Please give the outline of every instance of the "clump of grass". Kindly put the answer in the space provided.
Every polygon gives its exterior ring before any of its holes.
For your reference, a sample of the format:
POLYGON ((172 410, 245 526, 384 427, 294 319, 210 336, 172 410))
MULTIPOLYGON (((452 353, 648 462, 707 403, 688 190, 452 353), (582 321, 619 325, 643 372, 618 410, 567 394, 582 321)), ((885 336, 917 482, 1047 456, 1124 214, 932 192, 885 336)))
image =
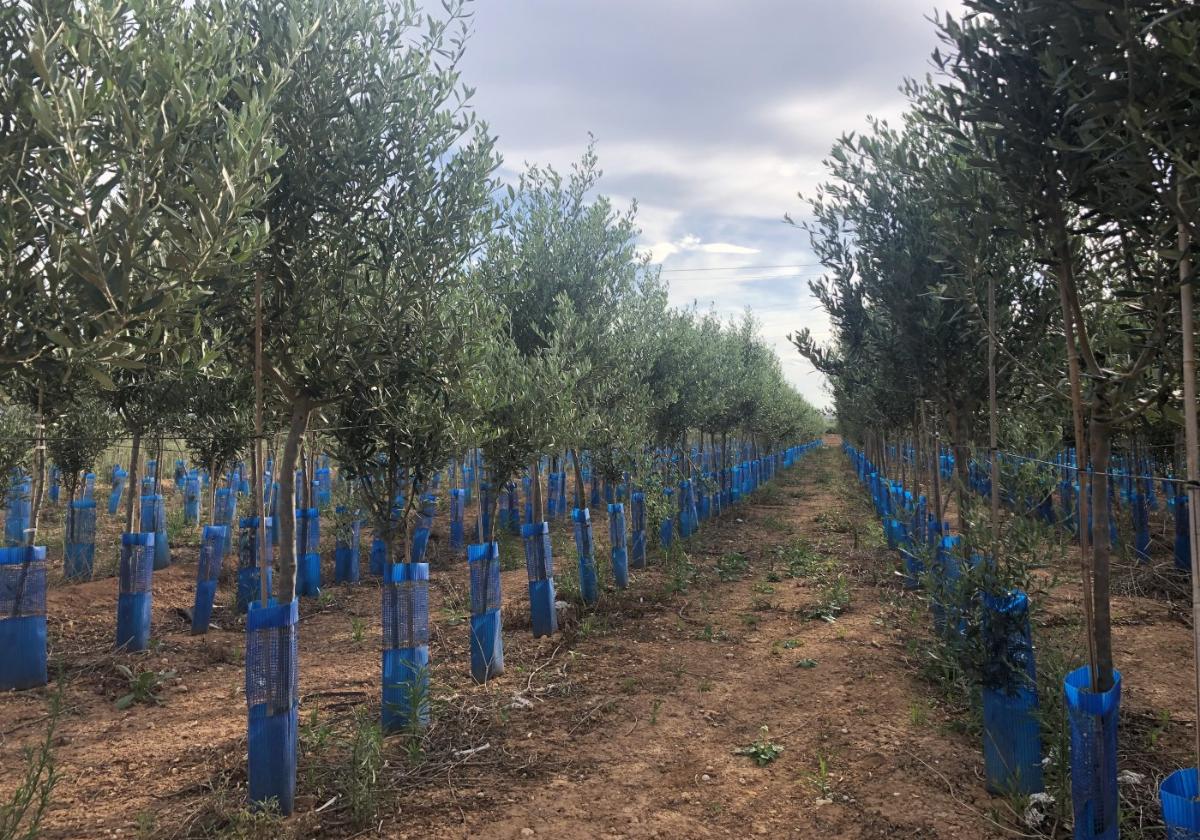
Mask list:
POLYGON ((849 585, 844 575, 839 574, 824 583, 820 591, 817 603, 810 609, 808 614, 810 618, 824 620, 831 623, 847 609, 851 599, 849 585))

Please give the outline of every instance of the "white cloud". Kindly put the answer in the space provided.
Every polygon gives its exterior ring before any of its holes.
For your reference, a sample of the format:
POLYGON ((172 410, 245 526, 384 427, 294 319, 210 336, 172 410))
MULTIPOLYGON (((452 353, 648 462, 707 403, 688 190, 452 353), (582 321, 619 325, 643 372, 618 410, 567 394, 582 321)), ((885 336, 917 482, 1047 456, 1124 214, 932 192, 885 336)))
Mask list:
POLYGON ((777 349, 787 378, 816 405, 828 405, 822 379, 786 339, 787 334, 806 326, 821 340, 829 336, 828 320, 808 290, 806 280, 821 272, 804 233, 781 224, 785 212, 800 221, 809 216, 804 200, 825 177, 822 161, 839 135, 864 129, 868 113, 896 125, 906 105, 898 89, 904 77, 925 75, 938 36, 926 18, 936 7, 958 13, 961 0, 743 0, 732 13, 728 0, 579 0, 507 0, 478 6, 464 67, 464 81, 477 87, 476 106, 498 135, 507 177, 527 162, 549 163, 564 171, 580 157, 590 131, 597 136, 604 190, 621 207, 637 196, 641 247, 663 265, 673 305, 697 304, 734 317, 750 305, 761 320, 764 339, 777 349), (790 266, 784 269, 740 270, 750 266, 790 266))
POLYGON ((696 235, 689 234, 676 241, 660 241, 644 246, 644 250, 650 253, 652 261, 660 263, 677 254, 691 252, 714 254, 752 255, 760 253, 760 249, 726 242, 703 242, 696 235))

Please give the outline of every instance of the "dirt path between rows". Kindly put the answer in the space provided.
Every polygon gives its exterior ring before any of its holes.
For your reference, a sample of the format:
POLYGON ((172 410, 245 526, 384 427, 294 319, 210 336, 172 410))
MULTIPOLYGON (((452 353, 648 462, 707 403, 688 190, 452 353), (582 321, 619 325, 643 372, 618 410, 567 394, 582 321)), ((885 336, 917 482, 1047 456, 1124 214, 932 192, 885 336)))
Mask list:
MULTIPOLYGON (((297 815, 286 821, 251 819, 240 807, 245 778, 245 713, 240 656, 243 634, 225 607, 208 638, 191 638, 175 608, 190 605, 194 563, 181 563, 155 579, 155 651, 135 657, 107 653, 116 583, 110 580, 51 590, 52 656, 68 674, 57 750, 62 779, 44 837, 285 836, 687 838, 727 837, 972 838, 1003 836, 994 819, 1003 804, 983 794, 981 750, 951 728, 905 661, 905 632, 893 622, 905 598, 842 453, 830 444, 700 533, 680 552, 653 561, 624 594, 606 588, 599 608, 588 614, 569 609, 562 635, 530 640, 522 569, 504 573, 507 674, 480 688, 469 683, 464 619, 465 569, 453 560, 434 588, 434 724, 416 758, 400 737, 383 742, 384 765, 367 787, 343 747, 363 720, 378 714, 378 586, 334 587, 323 604, 306 602, 301 637, 302 749, 297 815), (114 707, 122 687, 113 665, 174 670, 158 706, 114 707), (735 751, 758 740, 783 750, 763 766, 735 751)), ((39 738, 47 691, 0 696, 0 791, 10 792, 20 771, 20 750, 39 738)), ((565 522, 554 525, 558 568, 575 563, 565 522)), ((604 517, 596 517, 597 557, 606 557, 604 517)))

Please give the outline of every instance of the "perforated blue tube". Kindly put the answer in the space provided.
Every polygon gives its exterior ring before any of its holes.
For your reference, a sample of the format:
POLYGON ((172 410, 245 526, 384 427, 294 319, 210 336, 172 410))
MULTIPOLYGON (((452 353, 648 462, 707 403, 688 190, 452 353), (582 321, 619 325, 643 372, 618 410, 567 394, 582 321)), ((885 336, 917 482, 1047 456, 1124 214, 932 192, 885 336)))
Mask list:
POLYGON ((271 600, 265 606, 258 602, 253 603, 247 616, 246 667, 246 694, 248 709, 248 788, 250 802, 258 807, 274 806, 281 815, 290 815, 294 807, 298 729, 298 603, 296 599, 282 606, 271 600))
POLYGON ((123 533, 119 566, 119 578, 116 641, 116 648, 132 651, 145 650, 148 645, 151 625, 152 591, 152 578, 154 566, 154 549, 156 534, 152 533, 123 533))
POLYGON ((321 572, 319 546, 320 530, 319 509, 314 507, 296 509, 297 570, 296 589, 298 595, 306 597, 316 597, 320 596, 321 572))
POLYGON ((332 472, 330 468, 326 467, 316 469, 314 482, 316 491, 315 496, 319 508, 327 508, 332 502, 332 472))
POLYGON ((509 481, 505 486, 505 491, 508 508, 507 527, 510 533, 514 535, 520 535, 522 522, 522 512, 520 508, 517 486, 516 481, 509 481))
POLYGON ((373 576, 383 577, 389 564, 389 548, 386 541, 382 538, 377 536, 372 538, 369 557, 369 573, 373 576))
POLYGON ((1160 800, 1166 831, 1167 840, 1200 840, 1200 788, 1198 788, 1196 768, 1188 768, 1175 771, 1164 779, 1160 787, 1160 800))
POLYGON ((39 546, 19 546, 0 549, 0 656, 0 691, 23 690, 45 685, 47 681, 46 622, 46 548, 39 546))
POLYGON ((197 635, 208 632, 217 587, 225 551, 224 544, 228 539, 228 527, 219 525, 208 525, 203 528, 199 559, 197 566, 197 578, 191 632, 197 635))
POLYGON ((535 638, 552 635, 557 629, 553 575, 553 557, 548 522, 524 524, 522 530, 529 587, 532 632, 535 638))
POLYGON ((468 545, 467 556, 470 578, 471 614, 471 630, 470 641, 472 678, 480 684, 504 672, 504 664, 500 611, 501 600, 499 544, 492 542, 468 545))
POLYGON ((426 726, 429 718, 429 566, 425 563, 389 564, 382 588, 382 619, 383 629, 381 725, 388 732, 402 730, 415 724, 426 726))
POLYGON ((1174 497, 1173 504, 1175 519, 1175 531, 1174 548, 1175 566, 1182 570, 1189 570, 1191 566, 1191 554, 1188 498, 1186 494, 1180 494, 1174 497))
POLYGON ((171 560, 170 549, 166 527, 166 512, 162 494, 149 494, 141 496, 141 529, 143 533, 154 533, 155 537, 154 550, 154 569, 159 570, 169 567, 171 560))
MULTIPOLYGON (((261 569, 265 564, 267 576, 266 588, 269 593, 272 586, 272 549, 269 539, 261 546, 262 555, 260 555, 258 517, 242 517, 240 524, 236 601, 238 613, 246 613, 250 604, 258 599, 261 604, 261 569)), ((269 529, 272 523, 269 516, 263 527, 269 529)))
POLYGON ((1119 672, 1113 671, 1114 686, 1105 692, 1095 693, 1091 691, 1090 669, 1086 665, 1068 674, 1063 683, 1070 727, 1071 751, 1071 786, 1074 817, 1074 835, 1077 840, 1116 840, 1119 834, 1117 767, 1117 728, 1120 699, 1121 679, 1119 672))
POLYGON ((475 536, 482 534, 485 539, 492 533, 491 528, 493 489, 489 482, 481 481, 479 487, 480 506, 477 517, 475 536))
POLYGON ((578 558, 581 599, 589 606, 598 603, 598 584, 594 553, 590 512, 587 508, 579 509, 572 509, 572 518, 578 558))
POLYGON ((31 507, 31 493, 32 483, 28 477, 23 477, 14 482, 10 487, 6 503, 5 532, 5 541, 11 545, 22 545, 25 541, 25 531, 30 527, 31 507))
POLYGON ((646 538, 645 527, 646 523, 645 496, 644 492, 633 492, 631 496, 631 513, 632 547, 630 559, 630 567, 636 570, 645 568, 646 558, 646 538))
POLYGON ((681 538, 687 539, 695 532, 697 525, 697 516, 691 479, 683 479, 679 487, 679 529, 681 538))
MULTIPOLYGON (((356 583, 360 580, 360 564, 361 522, 356 519, 351 522, 348 527, 337 534, 335 552, 335 582, 356 583)), ((339 507, 339 512, 344 513, 344 509, 339 507)))
POLYGON ((466 497, 466 491, 460 488, 450 490, 450 547, 452 551, 461 551, 465 545, 464 520, 466 497))
POLYGON ((117 465, 113 471, 112 486, 108 501, 108 515, 115 515, 119 508, 128 479, 128 472, 117 465))
POLYGON ((96 520, 96 502, 92 500, 76 500, 71 503, 68 513, 66 540, 64 556, 64 576, 69 580, 84 581, 92 579, 94 563, 96 520))
POLYGON ((626 539, 626 529, 624 505, 619 503, 608 505, 612 569, 615 583, 618 588, 625 589, 628 585, 628 559, 626 539))
POLYGON ((553 472, 549 472, 547 477, 546 514, 548 519, 557 519, 559 507, 557 473, 553 472))
POLYGON ((988 790, 1008 796, 1015 793, 1028 795, 1043 790, 1036 670, 1028 616, 1028 599, 1024 592, 1014 591, 1001 596, 984 595, 984 630, 989 652, 997 670, 995 685, 984 685, 982 692, 985 768, 988 790))
POLYGON ((198 473, 194 471, 192 473, 185 475, 183 480, 184 500, 184 514, 185 522, 190 525, 200 525, 200 478, 198 473))

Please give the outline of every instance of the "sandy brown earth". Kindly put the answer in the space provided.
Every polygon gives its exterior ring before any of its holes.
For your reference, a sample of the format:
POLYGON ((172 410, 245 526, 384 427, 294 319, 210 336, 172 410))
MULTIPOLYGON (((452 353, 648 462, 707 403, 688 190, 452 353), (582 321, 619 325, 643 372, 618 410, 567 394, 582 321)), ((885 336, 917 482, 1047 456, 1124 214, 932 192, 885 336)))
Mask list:
MULTIPOLYGON (((384 739, 379 763, 351 745, 379 713, 379 589, 374 583, 329 587, 325 598, 301 604, 301 752, 296 816, 282 821, 245 812, 245 711, 241 664, 245 627, 231 612, 232 586, 222 585, 211 633, 192 638, 181 611, 191 607, 196 546, 176 546, 176 565, 154 578, 154 649, 137 655, 111 653, 116 584, 113 578, 51 589, 51 661, 64 675, 63 709, 55 742, 60 779, 44 829, 44 837, 616 837, 977 838, 1014 835, 1011 809, 983 791, 980 746, 954 723, 955 713, 915 671, 909 638, 926 624, 919 599, 903 590, 841 451, 831 444, 721 519, 670 557, 656 556, 625 593, 606 588, 595 611, 563 610, 564 631, 552 639, 531 640, 518 544, 504 545, 506 674, 484 686, 473 686, 468 674, 465 563, 434 546, 433 725, 419 744, 402 734, 384 739), (115 707, 128 685, 115 665, 170 672, 156 704, 115 707), (783 748, 765 767, 735 752, 758 739, 783 748), (847 595, 844 611, 828 622, 812 614, 847 595)), ((20 753, 44 735, 50 689, 0 696, 0 793, 10 793, 24 768, 20 753)), ((1129 652, 1127 670, 1148 686, 1157 648, 1182 657, 1188 629, 1168 619, 1119 626, 1117 650, 1129 652)), ((1166 709, 1184 720, 1183 672, 1164 686, 1131 692, 1131 708, 1166 709)), ((575 557, 566 521, 554 522, 556 563, 567 593, 575 557)), ((596 513, 597 556, 607 556, 606 520, 596 513)), ((1133 609, 1169 612, 1160 600, 1138 599, 1133 609)))

